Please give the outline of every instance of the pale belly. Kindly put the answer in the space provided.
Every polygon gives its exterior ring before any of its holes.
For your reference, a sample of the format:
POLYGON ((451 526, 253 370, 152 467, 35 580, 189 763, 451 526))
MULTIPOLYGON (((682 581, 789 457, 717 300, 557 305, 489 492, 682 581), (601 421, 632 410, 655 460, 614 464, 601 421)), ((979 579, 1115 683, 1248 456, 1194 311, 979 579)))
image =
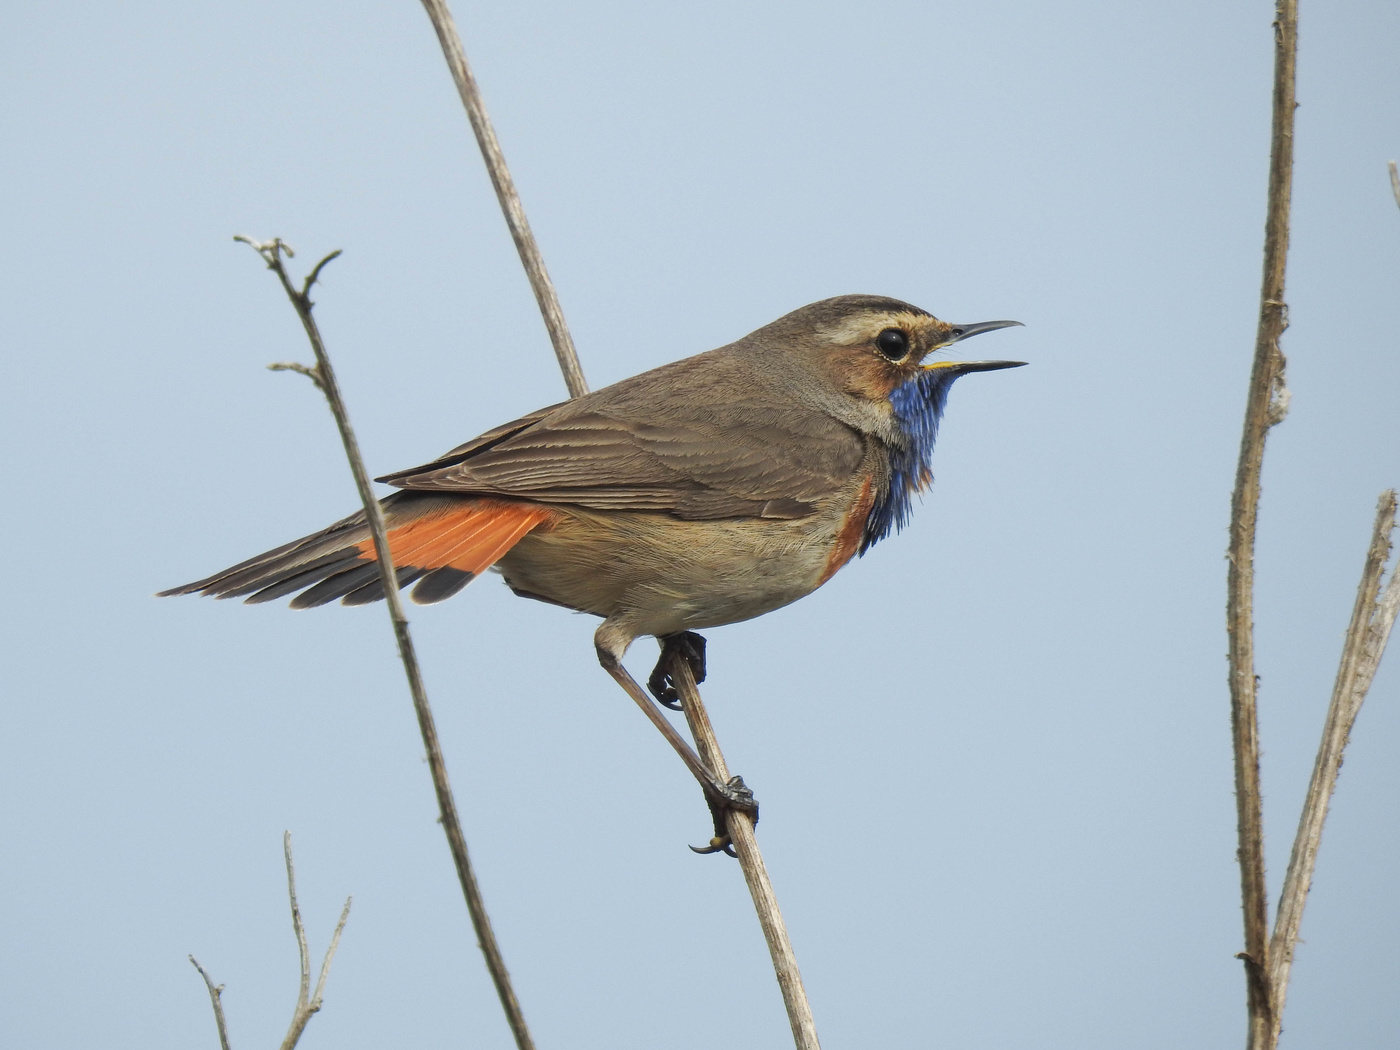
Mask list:
POLYGON ((851 556, 850 498, 838 498, 809 517, 791 520, 753 519, 684 522, 663 514, 634 512, 603 514, 571 509, 551 528, 541 528, 523 538, 496 566, 516 592, 609 618, 610 630, 621 636, 664 635, 747 620, 790 603, 813 591, 851 556))

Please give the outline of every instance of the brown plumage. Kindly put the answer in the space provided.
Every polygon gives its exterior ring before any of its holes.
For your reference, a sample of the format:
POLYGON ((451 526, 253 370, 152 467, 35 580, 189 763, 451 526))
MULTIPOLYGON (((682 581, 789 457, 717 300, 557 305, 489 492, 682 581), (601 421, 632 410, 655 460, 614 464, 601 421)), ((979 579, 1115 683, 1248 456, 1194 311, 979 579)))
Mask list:
MULTIPOLYGON (((635 637, 649 633, 681 647, 694 663, 702 650, 691 630, 749 619, 803 597, 908 518, 911 495, 927 487, 934 436, 950 382, 965 372, 1007 367, 1018 362, 929 362, 929 354, 960 339, 1017 322, 954 326, 897 299, 845 295, 799 309, 727 346, 658 368, 574 400, 549 407, 489 431, 434 461, 378 479, 404 489, 382 501, 391 552, 401 587, 413 583, 415 602, 442 601, 494 565, 516 593, 604 617, 594 639, 602 664, 645 709, 699 779, 713 805, 753 806, 742 790, 716 782, 622 667, 621 658, 635 637)), ((384 595, 364 514, 356 514, 310 536, 164 594, 200 593, 260 602, 296 593, 292 607, 372 602, 384 595)), ((664 702, 671 697, 659 664, 651 689, 664 702)))
MULTIPOLYGON (((379 478, 405 490, 383 500, 390 547, 402 584, 418 583, 411 596, 418 602, 443 600, 495 564, 516 592, 606 617, 598 642, 619 655, 638 633, 668 634, 748 618, 799 598, 830 578, 860 547, 867 516, 890 487, 889 449, 902 440, 889 395, 922 370, 925 355, 960 337, 961 330, 901 301, 872 296, 844 296, 806 306, 730 345, 657 368, 569 402, 547 407, 487 432, 430 463, 379 478), (872 350, 872 340, 892 327, 905 334, 910 346, 904 361, 872 350)), ((383 598, 364 515, 357 513, 327 529, 165 594, 199 593, 262 602, 301 591, 291 605, 361 604, 383 598)))

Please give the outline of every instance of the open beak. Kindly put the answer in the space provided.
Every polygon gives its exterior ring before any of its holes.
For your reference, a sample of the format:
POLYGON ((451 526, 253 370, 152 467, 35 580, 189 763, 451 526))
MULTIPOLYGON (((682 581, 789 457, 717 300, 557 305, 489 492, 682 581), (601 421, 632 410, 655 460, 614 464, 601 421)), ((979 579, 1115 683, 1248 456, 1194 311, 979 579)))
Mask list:
POLYGON ((1021 322, 1009 320, 1000 320, 952 326, 950 342, 957 342, 970 337, 990 331, 1019 326, 1023 326, 1021 322))
MULTIPOLYGON (((925 370, 951 371, 955 375, 979 371, 988 371, 1022 366, 1027 362, 1011 361, 961 361, 941 360, 922 365, 925 370)), ((1009 320, 1000 320, 953 326, 948 345, 982 333, 1017 326, 1022 326, 1021 322, 1009 320)))

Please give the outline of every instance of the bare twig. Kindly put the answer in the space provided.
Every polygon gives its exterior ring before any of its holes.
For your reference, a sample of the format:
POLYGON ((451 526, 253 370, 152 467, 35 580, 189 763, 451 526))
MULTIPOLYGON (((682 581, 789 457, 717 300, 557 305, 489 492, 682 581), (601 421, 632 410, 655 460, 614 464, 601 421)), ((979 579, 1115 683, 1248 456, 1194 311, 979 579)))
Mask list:
POLYGON ((486 911, 462 831, 433 717, 401 600, 397 576, 391 558, 382 511, 373 491, 328 354, 312 314, 310 291, 322 268, 340 252, 333 252, 318 263, 298 291, 287 274, 282 258, 293 254, 280 239, 261 243, 242 236, 234 238, 255 248, 277 276, 303 324, 317 361, 314 370, 303 366, 291 369, 310 376, 324 393, 336 422, 372 535, 388 608, 428 759, 442 823, 477 938, 489 972, 519 1050, 533 1050, 534 1046, 486 911))
POLYGON ((308 378, 325 394, 325 388, 320 375, 316 368, 307 366, 296 362, 280 362, 267 365, 267 369, 271 371, 287 371, 302 375, 308 378))
POLYGON ((226 1021, 221 1001, 221 994, 224 989, 223 985, 216 986, 208 974, 194 956, 190 954, 189 959, 203 979, 209 994, 213 1011, 214 1012, 221 1050, 230 1050, 226 1021))
MULTIPOLYGON (((1396 571, 1400 566, 1392 565, 1390 578, 1384 592, 1376 603, 1375 612, 1364 642, 1361 656, 1358 661, 1353 694, 1353 702, 1358 708, 1365 698, 1384 653, 1392 630, 1400 612, 1400 572, 1396 571)), ((1395 498, 1395 490, 1390 490, 1391 499, 1395 498)))
POLYGON ((478 143, 507 224, 533 291, 571 397, 578 397, 588 392, 588 387, 555 290, 536 242, 468 63, 453 18, 444 0, 421 0, 433 25, 478 143))
POLYGON ((1397 170, 1397 163, 1393 160, 1388 162, 1388 168, 1392 191, 1398 207, 1400 205, 1400 170, 1397 170))
POLYGON ((300 970, 299 994, 292 1021, 280 1050, 293 1050, 313 1015, 321 1009, 324 986, 346 922, 351 905, 351 898, 347 898, 323 960, 314 994, 310 996, 310 959, 304 925, 302 921, 296 891, 290 832, 284 832, 284 854, 288 883, 288 890, 295 935, 298 943, 300 970))
POLYGON ((1392 490, 1382 494, 1322 736, 1283 888, 1270 948, 1270 984, 1273 990, 1274 1040, 1278 1034, 1296 942, 1331 797, 1351 730, 1383 654, 1400 602, 1399 574, 1393 571, 1384 596, 1378 599, 1396 516, 1396 493, 1392 490))
MULTIPOLYGON (((308 944, 296 894, 294 865, 292 856, 290 831, 284 831, 284 859, 287 876, 289 900, 294 931, 298 946, 300 979, 298 997, 295 1015, 299 1015, 305 1011, 309 1001, 310 975, 310 961, 308 944)), ((298 1026, 294 1015, 292 1030, 299 1033, 300 1028, 304 1028, 305 1022, 298 1026)), ((294 1046, 295 1040, 290 1033, 288 1037, 294 1046)), ((288 1045, 284 1039, 284 1047, 288 1045)))
POLYGON ((1262 463, 1267 432, 1286 412, 1285 361, 1278 342, 1287 324, 1284 283, 1289 234, 1294 125, 1297 24, 1296 0, 1277 0, 1271 153, 1260 312, 1253 365, 1233 498, 1228 563, 1227 629, 1229 637, 1229 674, 1245 948, 1248 997, 1250 1050, 1266 1050, 1275 1027, 1270 973, 1267 889, 1265 883, 1252 613, 1254 549, 1262 463))
MULTIPOLYGON (((753 816, 730 809, 725 811, 727 830, 743 871, 768 946, 797 1050, 820 1050, 814 1019, 795 956, 755 834, 753 816)), ((701 699, 690 663, 678 652, 672 652, 670 673, 701 758, 722 783, 729 781, 729 772, 707 712, 701 699)))
MULTIPOLYGON (((281 1050, 294 1050, 312 1016, 321 1009, 325 984, 346 923, 352 900, 347 898, 321 966, 314 994, 310 994, 310 960, 307 940, 296 891, 290 832, 284 832, 284 856, 288 882, 288 891, 294 931, 298 946, 300 977, 298 999, 287 1035, 281 1045, 281 1050)), ((225 1017, 221 1001, 222 985, 215 986, 208 974, 192 955, 188 958, 204 980, 210 996, 222 1050, 230 1050, 225 1017)))

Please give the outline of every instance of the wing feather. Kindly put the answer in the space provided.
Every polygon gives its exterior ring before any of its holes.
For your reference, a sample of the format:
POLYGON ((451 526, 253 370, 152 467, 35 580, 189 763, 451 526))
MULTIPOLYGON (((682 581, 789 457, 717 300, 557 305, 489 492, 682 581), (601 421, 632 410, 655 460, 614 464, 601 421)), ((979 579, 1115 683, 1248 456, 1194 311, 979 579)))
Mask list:
POLYGON ((503 496, 603 510, 661 511, 692 520, 743 517, 801 517, 814 511, 817 500, 844 487, 863 460, 865 440, 855 429, 781 391, 751 361, 719 350, 665 366, 593 394, 536 413, 499 427, 433 462, 379 479, 410 490, 503 496))

